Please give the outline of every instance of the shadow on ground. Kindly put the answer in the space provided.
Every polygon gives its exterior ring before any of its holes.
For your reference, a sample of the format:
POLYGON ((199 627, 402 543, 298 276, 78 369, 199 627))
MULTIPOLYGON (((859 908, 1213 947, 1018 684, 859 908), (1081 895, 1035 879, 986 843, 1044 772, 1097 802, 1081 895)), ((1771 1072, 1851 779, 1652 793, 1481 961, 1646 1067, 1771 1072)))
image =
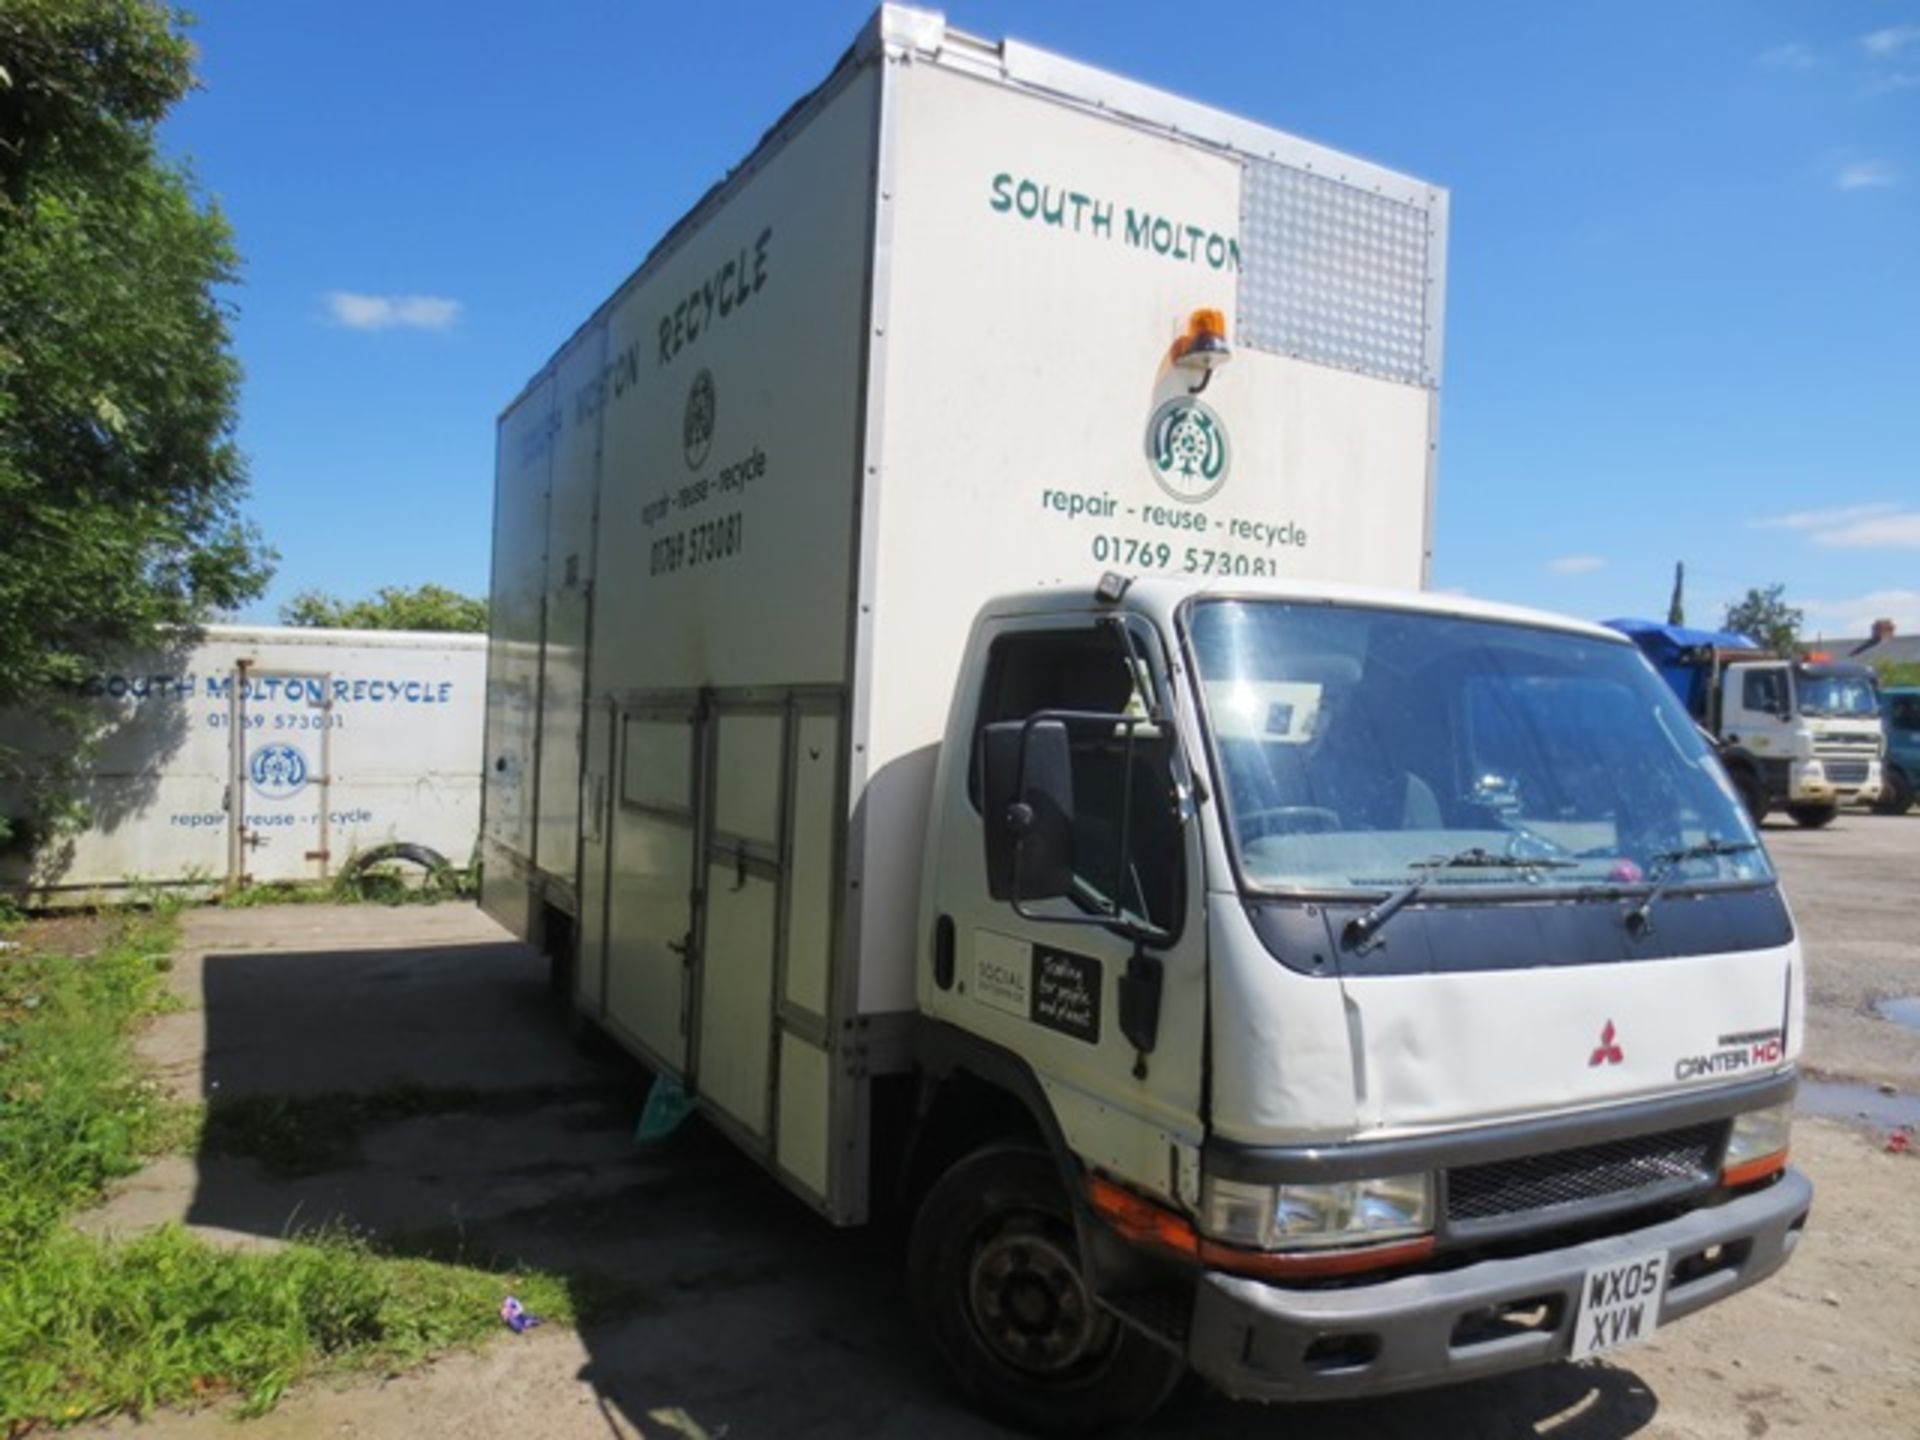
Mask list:
MULTIPOLYGON (((198 1158, 182 1217, 197 1228, 256 1243, 339 1219, 367 1230, 394 1252, 525 1263, 565 1274, 582 1303, 581 1349, 508 1337, 508 1379, 516 1412, 541 1415, 541 1434, 966 1436, 997 1433, 965 1411, 919 1340, 904 1296, 898 1233, 833 1231, 697 1120, 662 1145, 641 1149, 632 1140, 648 1077, 619 1056, 583 1054, 546 1000, 543 961, 469 912, 464 931, 442 912, 340 911, 342 944, 378 942, 375 948, 215 949, 199 964, 201 1089, 210 1107, 209 1140, 198 1158), (267 1160, 226 1153, 250 1145, 267 1160)), ((1144 1433, 1155 1435, 1369 1437, 1541 1435, 1606 1440, 1640 1431, 1656 1413, 1657 1398, 1629 1369, 1562 1366, 1424 1395, 1279 1413, 1187 1388, 1144 1433)), ((223 920, 210 941, 272 943, 276 911, 254 911, 247 921, 223 920)), ((317 923, 286 939, 304 942, 326 931, 317 923)), ((119 1223, 142 1221, 137 1194, 119 1223)), ((423 1422, 393 1434, 430 1433, 423 1422)))

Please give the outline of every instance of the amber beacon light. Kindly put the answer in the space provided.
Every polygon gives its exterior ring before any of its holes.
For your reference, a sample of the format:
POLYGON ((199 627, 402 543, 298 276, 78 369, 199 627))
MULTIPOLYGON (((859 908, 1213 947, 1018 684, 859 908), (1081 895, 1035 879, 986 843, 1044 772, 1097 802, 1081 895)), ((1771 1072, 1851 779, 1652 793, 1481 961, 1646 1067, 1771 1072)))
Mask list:
POLYGON ((1171 362, 1178 368, 1199 374, 1198 382, 1191 387, 1190 393, 1197 394, 1205 389, 1214 371, 1232 358, 1232 352, 1226 338, 1226 321, 1224 313, 1217 309, 1203 308, 1192 311, 1184 334, 1174 343, 1171 362))

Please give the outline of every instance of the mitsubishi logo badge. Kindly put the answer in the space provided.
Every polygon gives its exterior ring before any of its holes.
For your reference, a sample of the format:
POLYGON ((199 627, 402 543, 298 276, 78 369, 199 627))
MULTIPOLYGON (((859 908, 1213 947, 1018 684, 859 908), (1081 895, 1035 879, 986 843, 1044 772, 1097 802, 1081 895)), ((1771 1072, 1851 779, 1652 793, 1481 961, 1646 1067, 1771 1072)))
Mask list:
POLYGON ((1603 1064, 1618 1064, 1624 1061, 1623 1050, 1616 1040, 1617 1030, 1612 1020, 1608 1018, 1601 1033, 1599 1044, 1592 1052, 1588 1063, 1590 1067, 1597 1067, 1603 1064))

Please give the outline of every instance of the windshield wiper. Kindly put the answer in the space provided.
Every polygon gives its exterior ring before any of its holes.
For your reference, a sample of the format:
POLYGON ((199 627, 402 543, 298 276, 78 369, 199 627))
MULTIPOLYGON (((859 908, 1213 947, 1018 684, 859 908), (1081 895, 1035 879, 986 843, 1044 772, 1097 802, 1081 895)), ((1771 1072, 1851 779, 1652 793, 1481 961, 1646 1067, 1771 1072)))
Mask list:
POLYGON ((1343 942, 1357 953, 1364 954, 1371 945, 1380 929, 1400 910, 1422 893, 1440 871, 1451 869, 1473 869, 1534 870, 1572 868, 1579 862, 1552 858, 1497 854, 1480 847, 1472 847, 1448 856, 1410 863, 1408 868, 1428 871, 1422 877, 1391 892, 1367 911, 1349 922, 1343 932, 1343 942))
POLYGON ((1627 928, 1636 936, 1652 933, 1651 911, 1655 903, 1679 881, 1678 867, 1692 860, 1742 854, 1758 849, 1758 843, 1749 841, 1728 841, 1710 835, 1705 841, 1653 856, 1656 868, 1651 875, 1652 887, 1638 905, 1628 912, 1624 918, 1627 928))

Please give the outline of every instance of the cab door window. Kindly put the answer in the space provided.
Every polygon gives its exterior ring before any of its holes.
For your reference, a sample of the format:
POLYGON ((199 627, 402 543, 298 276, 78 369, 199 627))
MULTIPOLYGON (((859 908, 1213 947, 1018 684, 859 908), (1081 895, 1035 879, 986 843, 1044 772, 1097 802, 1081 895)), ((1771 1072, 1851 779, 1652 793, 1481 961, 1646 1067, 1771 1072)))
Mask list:
POLYGON ((1024 720, 1042 711, 1068 711, 1137 719, 1132 727, 1083 719, 1069 722, 1074 804, 1074 867, 1077 903, 1091 912, 1129 912, 1165 932, 1177 931, 1185 900, 1182 830, 1176 804, 1170 735, 1145 722, 1132 662, 1119 635, 1110 627, 1015 632, 1001 636, 991 647, 976 728, 969 790, 977 810, 981 794, 980 734, 988 724, 1024 720))
POLYGON ((1784 670, 1750 670, 1743 676, 1742 703, 1747 711, 1776 716, 1786 710, 1786 676, 1784 670))

